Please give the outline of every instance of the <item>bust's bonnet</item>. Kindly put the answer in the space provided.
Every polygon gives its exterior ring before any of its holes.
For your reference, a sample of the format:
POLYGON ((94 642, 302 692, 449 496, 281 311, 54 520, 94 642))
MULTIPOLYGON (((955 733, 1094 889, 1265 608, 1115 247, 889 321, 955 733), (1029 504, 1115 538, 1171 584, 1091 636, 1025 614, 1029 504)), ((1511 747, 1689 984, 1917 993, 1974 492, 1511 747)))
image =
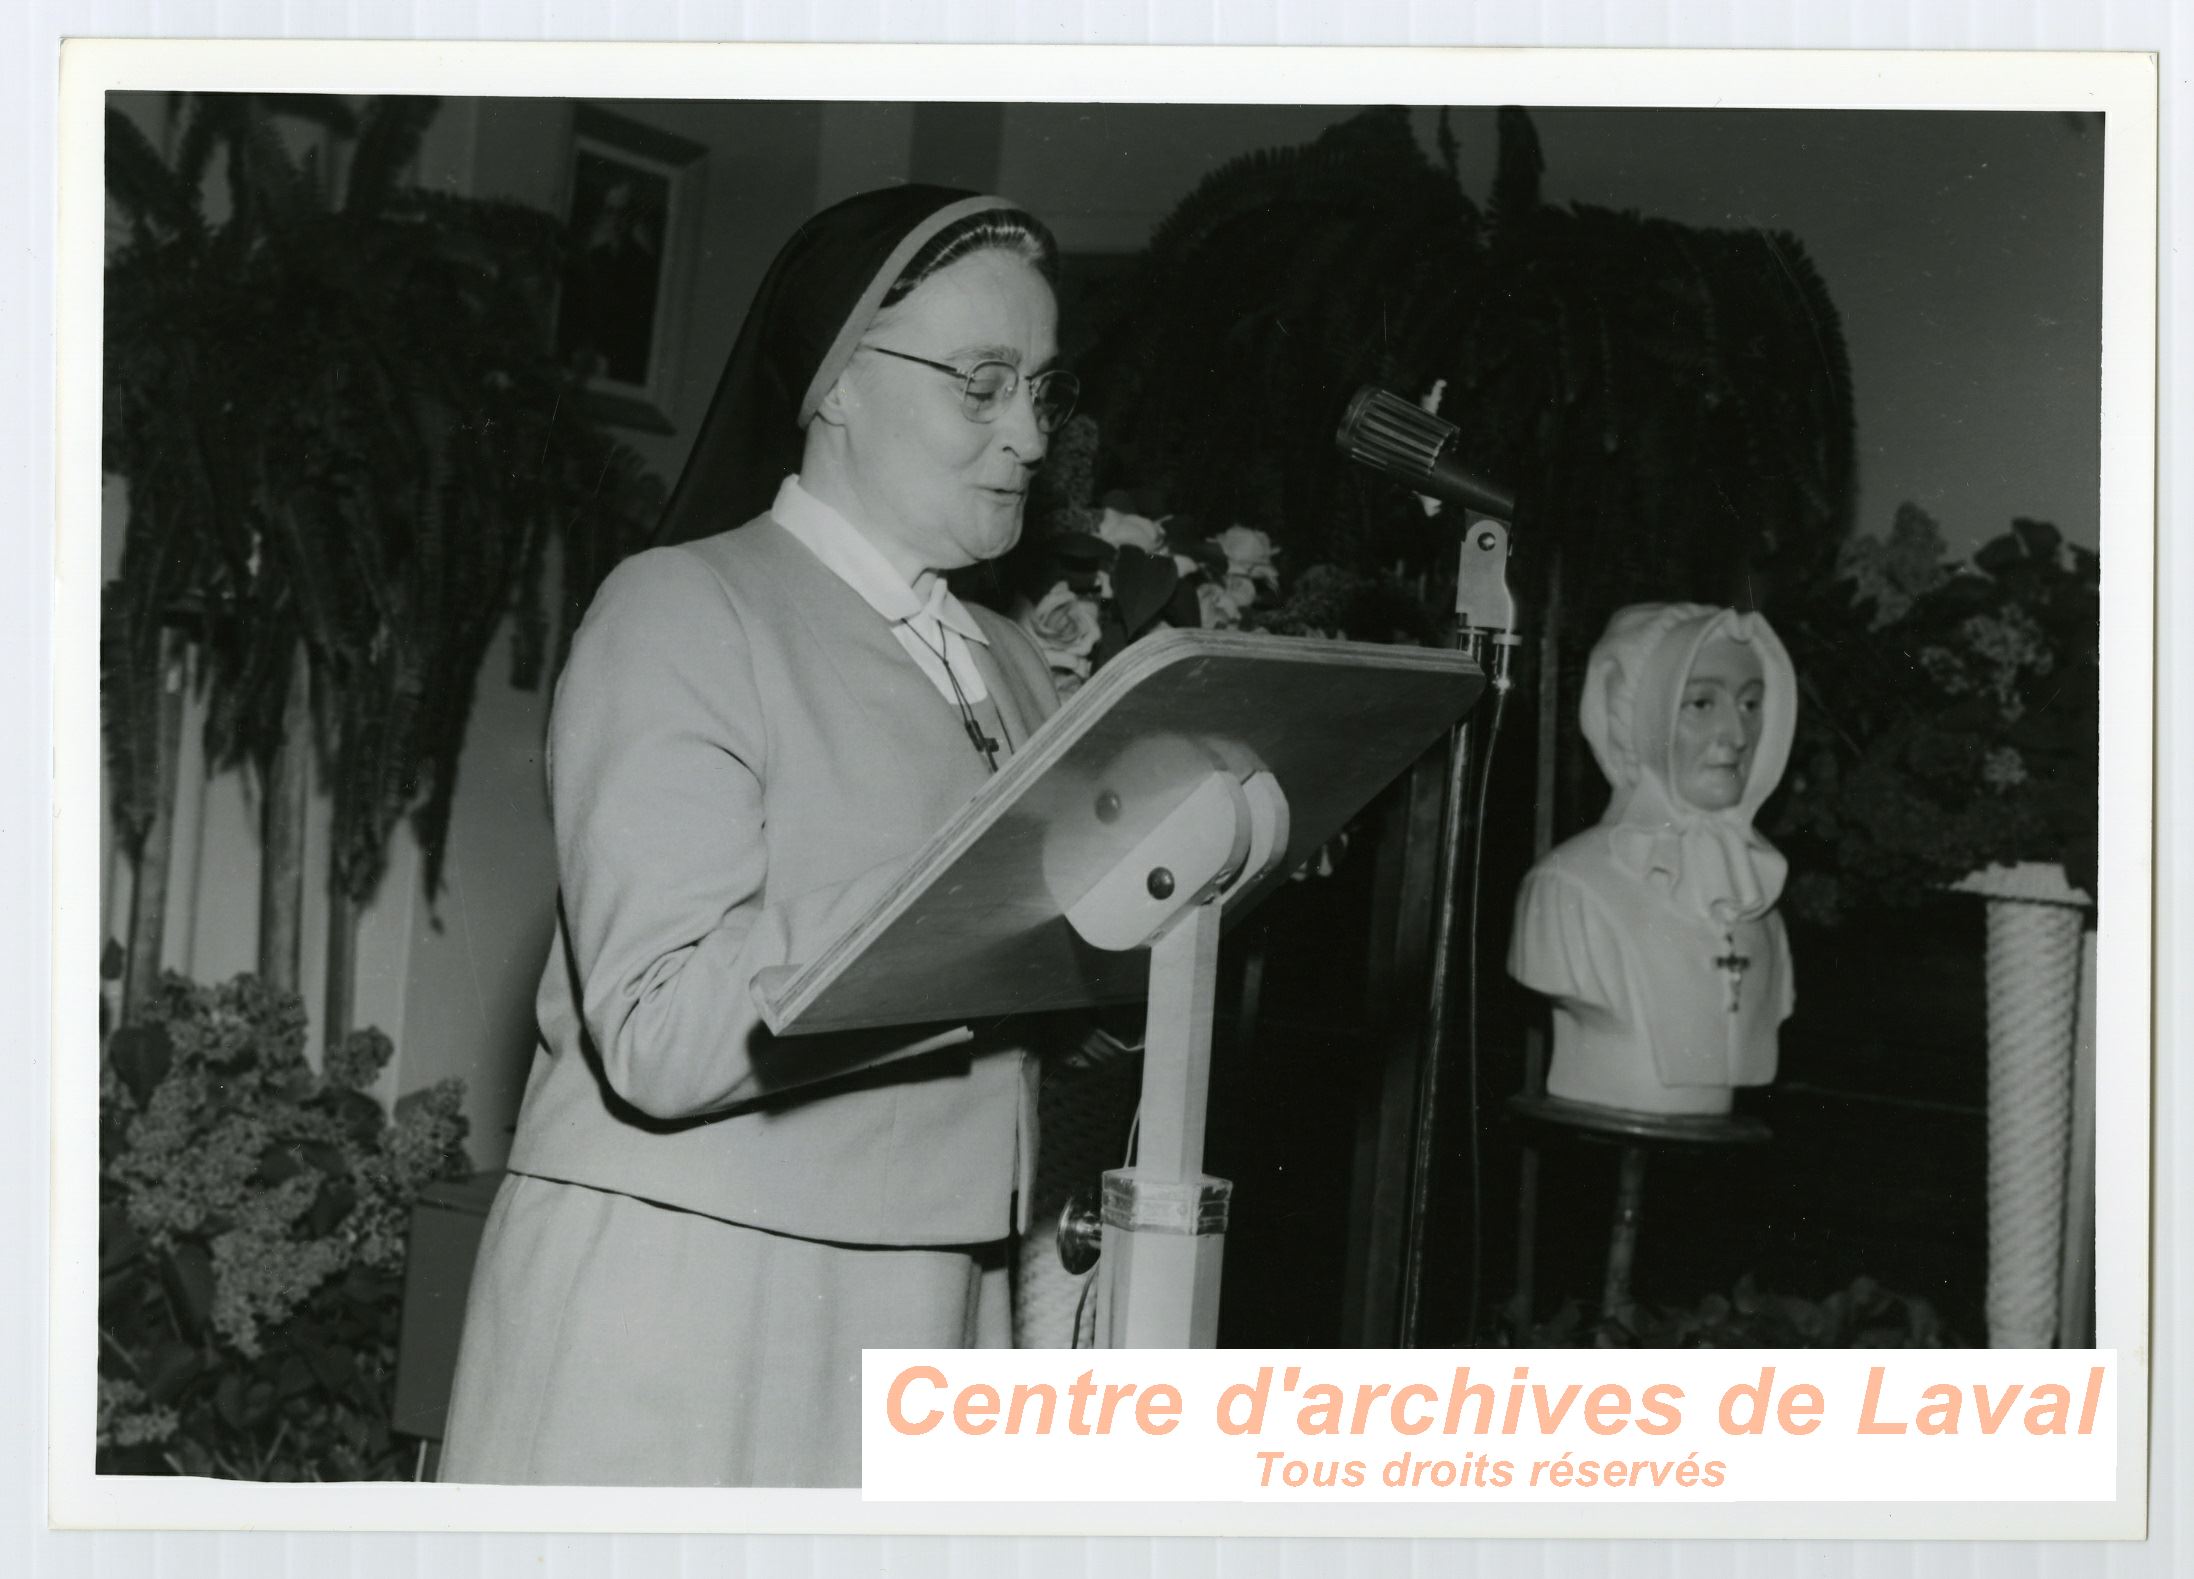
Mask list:
POLYGON ((1785 869, 1781 856, 1752 828, 1752 819, 1786 770, 1794 731, 1797 696, 1795 675, 1787 653, 1763 615, 1700 604, 1664 603, 1627 606, 1614 615, 1588 661, 1580 708, 1580 726, 1613 792, 1601 824, 1608 828, 1617 858, 1634 876, 1664 879, 1680 901, 1724 921, 1763 914, 1778 898, 1785 869), (1695 807, 1681 797, 1673 770, 1674 732, 1686 682, 1703 646, 1721 636, 1751 645, 1759 655, 1764 684, 1758 739, 1741 798, 1726 811, 1695 807))

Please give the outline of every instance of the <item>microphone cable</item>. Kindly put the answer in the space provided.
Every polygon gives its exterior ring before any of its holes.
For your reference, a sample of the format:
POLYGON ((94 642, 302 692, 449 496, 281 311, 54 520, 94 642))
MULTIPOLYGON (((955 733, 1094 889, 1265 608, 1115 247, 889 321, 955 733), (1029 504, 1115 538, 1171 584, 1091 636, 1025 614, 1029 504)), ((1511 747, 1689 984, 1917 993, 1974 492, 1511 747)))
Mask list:
POLYGON ((1468 1294, 1464 1327, 1464 1346, 1475 1345, 1482 1302, 1485 1232, 1483 1190, 1484 1179, 1480 1099, 1480 970, 1484 840, 1490 789, 1505 707, 1513 682, 1509 672, 1509 644, 1496 644, 1496 674, 1493 680, 1493 704, 1480 766, 1472 832, 1471 883, 1468 913, 1466 977, 1469 1005, 1465 1029, 1466 1073, 1466 1106, 1471 1210, 1468 1294))

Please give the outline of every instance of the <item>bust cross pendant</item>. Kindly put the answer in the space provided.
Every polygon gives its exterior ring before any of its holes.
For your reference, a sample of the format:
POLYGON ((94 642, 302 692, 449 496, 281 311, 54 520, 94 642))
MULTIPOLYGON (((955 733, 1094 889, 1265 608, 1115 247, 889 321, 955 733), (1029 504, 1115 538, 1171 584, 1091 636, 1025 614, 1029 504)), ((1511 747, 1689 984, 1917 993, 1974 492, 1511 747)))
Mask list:
POLYGON ((1744 974, 1752 962, 1749 957, 1738 952, 1733 931, 1725 933, 1725 953, 1715 958, 1712 963, 1726 974, 1729 984, 1728 1013, 1739 1013, 1742 982, 1744 974))

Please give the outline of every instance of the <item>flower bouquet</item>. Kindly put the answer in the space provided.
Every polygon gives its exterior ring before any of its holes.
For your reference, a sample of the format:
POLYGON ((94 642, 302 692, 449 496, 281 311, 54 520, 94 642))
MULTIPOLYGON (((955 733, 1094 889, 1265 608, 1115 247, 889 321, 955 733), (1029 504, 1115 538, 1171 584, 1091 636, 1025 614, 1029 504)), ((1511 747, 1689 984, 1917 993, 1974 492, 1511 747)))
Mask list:
POLYGON ((1212 537, 1187 517, 1138 514, 1132 496, 1114 493, 1095 513, 1090 530, 1052 533, 1044 543, 1050 580, 1038 597, 1019 599, 1015 614, 1043 650, 1063 697, 1136 638, 1160 627, 1241 628, 1250 609, 1277 590, 1276 552, 1267 533, 1237 524, 1212 537))
POLYGON ((1167 512, 1153 495, 1118 489, 1094 498, 1096 423, 1086 415, 1074 418, 1054 441, 1034 510, 1032 539, 1016 555, 1014 613, 1043 650, 1064 697, 1137 638, 1161 628, 1243 629, 1289 635, 1413 642, 1432 640, 1438 627, 1420 598, 1397 578, 1322 564, 1309 566, 1283 590, 1279 551, 1267 530, 1236 523, 1217 531, 1192 516, 1167 512))

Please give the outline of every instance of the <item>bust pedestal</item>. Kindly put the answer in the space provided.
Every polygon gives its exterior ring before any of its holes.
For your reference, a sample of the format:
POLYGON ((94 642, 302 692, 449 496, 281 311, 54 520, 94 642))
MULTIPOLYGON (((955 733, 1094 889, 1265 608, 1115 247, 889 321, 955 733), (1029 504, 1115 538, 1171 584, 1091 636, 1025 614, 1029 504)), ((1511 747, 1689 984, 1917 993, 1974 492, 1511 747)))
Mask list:
POLYGON ((1646 1161, 1651 1150, 1684 1147, 1725 1148, 1763 1144, 1773 1137, 1768 1124, 1753 1116, 1728 1114, 1677 1114, 1630 1111, 1528 1093, 1511 1098, 1508 1111, 1523 1126, 1525 1151, 1519 1200, 1518 1297, 1527 1322, 1535 1316, 1535 1260, 1539 1148, 1549 1139, 1569 1138, 1618 1148, 1617 1184, 1601 1300, 1601 1316, 1611 1320, 1626 1320, 1633 1306, 1630 1287, 1642 1210, 1646 1161))

